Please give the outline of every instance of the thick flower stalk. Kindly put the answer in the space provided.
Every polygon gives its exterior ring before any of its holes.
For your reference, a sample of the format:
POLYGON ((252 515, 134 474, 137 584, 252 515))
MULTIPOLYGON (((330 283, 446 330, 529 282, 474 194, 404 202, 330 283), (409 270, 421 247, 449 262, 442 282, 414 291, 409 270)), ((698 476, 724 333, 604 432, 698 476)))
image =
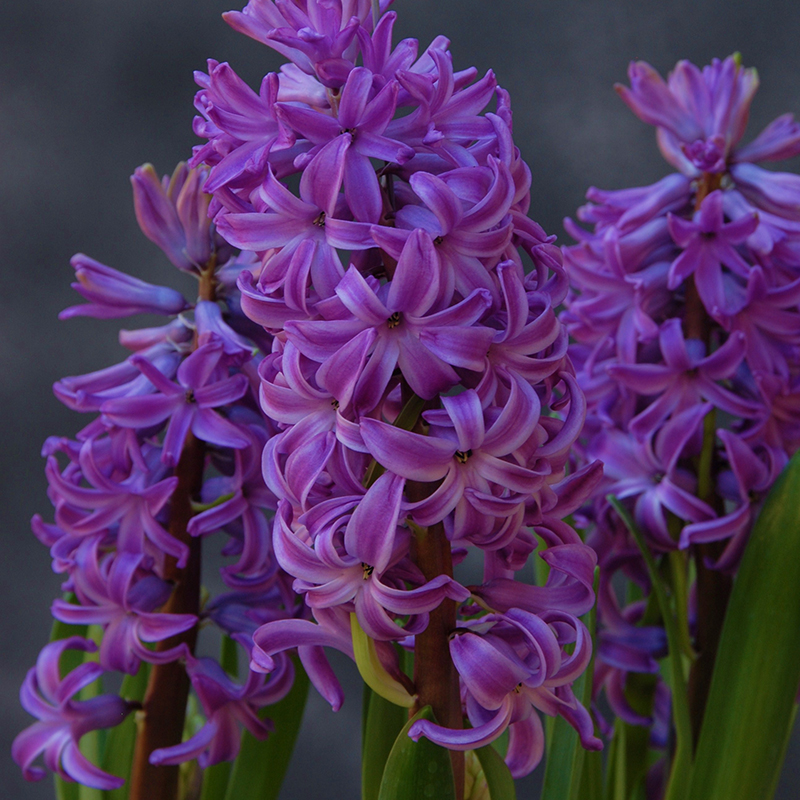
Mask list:
POLYGON ((132 176, 136 214, 143 232, 199 284, 198 299, 192 305, 180 292, 132 278, 83 255, 74 256, 75 289, 91 303, 66 309, 61 318, 85 315, 109 319, 147 312, 173 318, 161 327, 120 332, 120 342, 134 353, 120 364, 83 376, 64 378, 54 386, 56 394, 70 409, 98 414, 74 439, 49 438, 44 447, 49 495, 56 511, 53 525, 34 517, 33 531, 51 550, 54 571, 64 574, 67 598, 54 601, 52 615, 61 623, 89 632, 99 645, 77 635, 47 645, 22 689, 22 703, 39 721, 16 738, 13 754, 28 778, 39 779, 45 772, 31 764, 38 753, 60 777, 99 789, 119 788, 124 778, 104 772, 78 749, 80 738, 93 731, 118 724, 134 709, 138 719, 137 749, 131 776, 130 798, 174 798, 179 774, 175 765, 197 757, 204 768, 237 755, 240 739, 239 722, 260 739, 269 734, 269 721, 256 716, 257 710, 278 700, 292 687, 293 669, 289 659, 279 661, 279 675, 265 687, 263 674, 248 671, 242 686, 212 659, 192 657, 200 623, 213 620, 249 660, 252 632, 260 621, 302 614, 274 558, 265 510, 275 509, 276 499, 264 486, 258 470, 263 444, 275 431, 257 404, 257 349, 270 339, 242 315, 235 278, 253 264, 220 239, 207 215, 210 197, 201 190, 208 171, 180 166, 162 181, 148 164, 132 176), (200 536, 217 531, 228 533, 222 553, 233 558, 222 570, 222 579, 233 591, 201 606, 200 536), (112 671, 134 676, 149 665, 149 688, 136 700, 98 694, 91 686, 112 671), (181 744, 190 681, 208 720, 196 735, 181 744), (58 658, 67 651, 97 651, 95 658, 61 675, 58 658))
POLYGON ((646 601, 651 587, 639 551, 605 497, 612 494, 630 510, 649 547, 671 566, 671 587, 683 619, 685 646, 697 652, 689 677, 689 702, 695 737, 700 725, 729 587, 765 495, 800 443, 800 372, 797 363, 800 323, 800 178, 756 165, 800 154, 800 128, 790 115, 781 116, 748 144, 741 144, 758 78, 734 56, 701 69, 681 61, 665 81, 642 61, 630 65, 630 87, 616 87, 624 102, 644 121, 656 126, 660 152, 677 171, 650 186, 611 191, 590 190, 577 218, 591 226, 590 232, 567 220, 567 228, 580 243, 565 249, 565 264, 572 286, 562 318, 575 341, 569 350, 589 401, 584 456, 605 461, 605 476, 589 513, 601 574, 598 607, 600 624, 596 687, 604 687, 613 712, 630 724, 653 724, 653 741, 666 744, 665 688, 642 674, 656 675, 666 642, 655 605, 646 601), (611 585, 623 573, 635 588, 623 603, 611 585), (646 684, 650 698, 630 700, 646 684), (691 572, 696 572, 696 585, 687 586, 691 572))
MULTIPOLYGON (((580 506, 600 478, 599 464, 575 471, 569 454, 584 422, 585 401, 566 352, 567 336, 554 314, 567 290, 560 252, 538 225, 526 217, 531 189, 530 173, 513 142, 510 100, 491 74, 455 70, 444 37, 422 51, 414 39, 392 45, 393 12, 374 21, 369 3, 298 4, 253 0, 241 11, 224 15, 231 25, 291 60, 254 92, 225 64, 209 61, 207 73, 198 73, 196 132, 208 141, 196 149, 192 164, 209 166, 210 211, 219 234, 233 246, 251 254, 253 267, 239 276, 243 312, 274 338, 271 350, 258 367, 260 407, 278 432, 265 443, 262 477, 279 502, 273 530, 274 553, 314 618, 270 621, 254 633, 253 667, 268 673, 277 668, 276 655, 295 649, 316 688, 338 709, 344 696, 322 650, 332 646, 355 658, 369 686, 414 709, 431 704, 438 722, 420 721, 409 730, 457 751, 479 748, 509 730, 508 764, 514 777, 529 773, 542 757, 544 739, 539 713, 563 716, 578 730, 585 747, 598 748, 590 718, 569 687, 589 662, 592 641, 579 617, 593 605, 594 553, 562 519, 580 506), (466 588, 452 571, 471 549, 483 556, 483 583, 466 588), (550 574, 538 587, 516 579, 536 552, 550 574), (394 642, 414 657, 413 680, 405 676, 394 642)), ((454 760, 457 785, 463 787, 463 761, 454 760)))

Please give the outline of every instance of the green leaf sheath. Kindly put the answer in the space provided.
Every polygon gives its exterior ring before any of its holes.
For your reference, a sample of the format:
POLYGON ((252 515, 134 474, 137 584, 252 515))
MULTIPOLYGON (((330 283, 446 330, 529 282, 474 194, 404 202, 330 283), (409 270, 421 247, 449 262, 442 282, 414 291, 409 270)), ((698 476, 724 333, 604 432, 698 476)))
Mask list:
POLYGON ((408 710, 390 702, 366 687, 365 692, 369 692, 368 706, 363 731, 362 754, 362 800, 377 800, 385 765, 394 744, 408 719, 408 710))
POLYGON ((309 686, 309 680, 299 661, 293 657, 295 669, 294 685, 288 695, 277 703, 264 709, 263 714, 274 722, 274 730, 266 740, 259 741, 248 732, 243 730, 240 753, 232 767, 225 800, 277 800, 301 724, 309 686))
POLYGON ((800 676, 800 453, 795 455, 775 484, 754 527, 735 580, 721 637, 688 797, 692 800, 725 800, 736 797, 768 800, 773 794, 784 753, 800 676))
POLYGON ((410 739, 408 732, 412 724, 419 719, 435 720, 431 707, 426 705, 404 725, 393 746, 386 764, 378 796, 379 800, 455 800, 455 784, 449 751, 423 737, 417 743, 410 739))

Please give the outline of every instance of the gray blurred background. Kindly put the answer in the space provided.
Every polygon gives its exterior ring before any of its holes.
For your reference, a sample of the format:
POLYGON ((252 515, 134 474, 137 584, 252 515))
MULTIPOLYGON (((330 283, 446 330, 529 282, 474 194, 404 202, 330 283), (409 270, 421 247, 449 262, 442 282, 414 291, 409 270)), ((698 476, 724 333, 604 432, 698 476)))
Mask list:
MULTIPOLYGON (((82 373, 114 363, 123 353, 115 341, 119 323, 82 320, 58 323, 57 312, 79 300, 69 287, 73 274, 68 262, 76 250, 147 280, 180 286, 182 278, 138 230, 133 213, 128 176, 141 163, 151 160, 162 173, 189 156, 196 141, 191 129, 194 69, 204 69, 207 56, 226 61, 253 86, 281 62, 269 49, 231 31, 220 18, 230 0, 4 0, 0 9, 0 224, 4 252, 0 298, 0 398, 4 433, 0 451, 3 565, 0 629, 0 798, 52 798, 51 781, 26 785, 8 754, 13 736, 32 720, 18 707, 17 689, 48 635, 50 603, 60 583, 50 570, 48 554, 29 531, 29 519, 37 510, 50 519, 39 448, 49 434, 71 435, 88 420, 65 410, 52 396, 50 385, 61 376, 82 373)), ((538 0, 396 0, 398 38, 414 36, 425 45, 438 33, 449 35, 456 66, 493 69, 514 100, 516 140, 533 171, 532 217, 563 238, 561 220, 578 206, 588 185, 614 188, 651 183, 669 171, 655 149, 653 129, 634 118, 612 91, 613 82, 625 80, 628 60, 642 58, 664 73, 681 57, 701 64, 739 49, 745 65, 758 67, 762 83, 751 114, 751 136, 780 113, 800 111, 800 8, 795 0, 779 0, 764 5, 738 0, 639 2, 632 0, 538 0)), ((318 796, 358 798, 360 691, 348 664, 337 660, 349 697, 338 715, 312 692, 298 748, 281 797, 286 800, 318 796)), ((800 784, 800 738, 796 734, 777 795, 785 800, 797 797, 800 784)), ((520 784, 520 800, 535 799, 535 776, 520 784)))

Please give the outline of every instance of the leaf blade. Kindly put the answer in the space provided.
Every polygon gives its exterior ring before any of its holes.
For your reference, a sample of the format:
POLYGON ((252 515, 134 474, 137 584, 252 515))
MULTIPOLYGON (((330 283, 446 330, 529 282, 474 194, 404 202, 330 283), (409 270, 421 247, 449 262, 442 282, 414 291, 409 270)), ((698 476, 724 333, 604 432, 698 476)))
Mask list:
POLYGON ((407 709, 394 704, 368 689, 370 693, 364 728, 362 759, 362 800, 377 800, 386 763, 393 746, 408 719, 407 709))
POLYGON ((516 800, 516 790, 513 778, 505 762, 492 744, 476 749, 475 753, 479 761, 487 783, 491 800, 516 800))
POLYGON ((419 719, 435 720, 431 706, 425 706, 404 725, 393 746, 385 767, 378 800, 455 800, 455 785, 449 751, 423 737, 416 743, 407 735, 411 725, 419 719))
POLYGON ((226 800, 276 800, 292 754, 302 719, 310 682, 298 659, 293 657, 295 672, 294 685, 288 694, 277 703, 264 709, 264 716, 273 720, 274 730, 266 740, 260 741, 247 732, 243 731, 240 753, 232 767, 225 796, 226 800))
POLYGON ((797 565, 800 560, 800 455, 796 454, 774 485, 755 524, 735 580, 722 631, 689 792, 691 800, 721 800, 728 797, 771 798, 783 758, 786 735, 792 719, 794 702, 800 677, 800 583, 797 579, 797 565))
MULTIPOLYGON (((579 800, 582 781, 583 766, 586 752, 581 745, 578 734, 563 717, 559 716, 551 722, 551 734, 548 740, 545 772, 540 800, 579 800)), ((592 639, 593 646, 591 659, 585 670, 573 683, 574 694, 588 709, 591 705, 592 682, 590 677, 593 673, 595 652, 596 605, 583 618, 592 639)), ((594 589, 597 593, 599 575, 599 569, 595 573, 594 589)))

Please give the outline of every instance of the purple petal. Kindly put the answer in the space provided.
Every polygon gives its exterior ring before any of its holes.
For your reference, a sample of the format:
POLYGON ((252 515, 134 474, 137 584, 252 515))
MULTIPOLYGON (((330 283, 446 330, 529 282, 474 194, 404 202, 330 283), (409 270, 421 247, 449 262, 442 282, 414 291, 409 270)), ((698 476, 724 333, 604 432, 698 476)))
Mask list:
POLYGON ((399 311, 415 316, 423 316, 431 306, 439 293, 439 262, 431 239, 424 231, 417 229, 408 238, 399 259, 395 273, 391 281, 387 301, 387 307, 391 312, 399 311))
POLYGON ((410 179, 411 185, 415 192, 435 215, 441 227, 440 235, 444 236, 459 225, 463 216, 463 211, 461 202, 455 194, 442 179, 427 173, 415 173, 410 179))
POLYGON ((483 414, 480 398, 475 390, 469 389, 456 396, 441 398, 445 409, 453 423, 458 439, 459 450, 464 452, 480 448, 483 442, 485 433, 483 414))
POLYGON ((413 724, 409 730, 409 736, 416 741, 422 736, 448 749, 455 750, 469 750, 478 748, 490 743, 499 737, 509 724, 513 708, 513 703, 507 699, 499 709, 497 714, 486 723, 469 729, 461 730, 452 729, 443 727, 427 720, 419 720, 413 724))
POLYGON ((510 692, 529 675, 529 670, 510 646, 498 647, 494 644, 505 644, 494 637, 484 637, 468 632, 451 638, 450 649, 454 664, 465 686, 482 707, 491 710, 497 710, 502 706, 510 692))
POLYGON ((373 566, 380 575, 389 564, 393 552, 405 479, 393 473, 383 473, 359 502, 347 525, 344 540, 346 550, 364 563, 373 566))
POLYGON ((328 216, 333 215, 339 195, 343 179, 345 167, 345 156, 350 144, 350 136, 338 136, 320 150, 304 170, 300 183, 300 193, 302 198, 320 209, 328 216))
POLYGON ((352 148, 345 155, 345 197, 355 219, 363 223, 378 223, 383 213, 383 201, 379 183, 375 170, 369 158, 352 148))
POLYGON ((409 479, 428 482, 438 480, 444 477, 451 465, 455 448, 450 442, 406 431, 371 418, 363 418, 361 422, 362 437, 371 455, 382 465, 396 474, 409 479))

